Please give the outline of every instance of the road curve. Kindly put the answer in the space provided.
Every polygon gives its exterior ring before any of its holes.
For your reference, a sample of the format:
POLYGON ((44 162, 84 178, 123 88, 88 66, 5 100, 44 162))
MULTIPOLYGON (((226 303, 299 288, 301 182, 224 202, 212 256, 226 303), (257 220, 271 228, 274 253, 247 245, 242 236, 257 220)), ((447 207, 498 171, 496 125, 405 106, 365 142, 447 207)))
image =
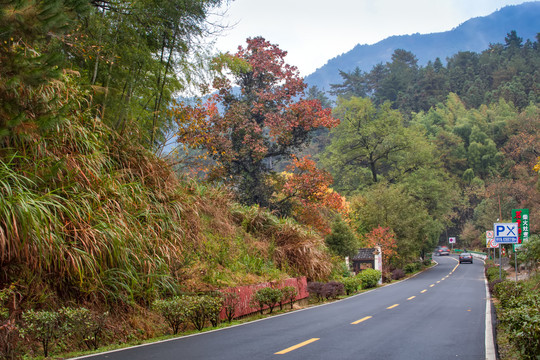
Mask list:
POLYGON ((468 359, 472 360, 491 359, 490 331, 486 337, 486 295, 486 289, 482 262, 475 259, 474 264, 458 264, 456 257, 436 257, 438 265, 407 280, 389 285, 339 301, 215 331, 104 353, 76 358, 81 359, 141 360, 160 359, 221 359, 356 359, 416 359, 468 359))

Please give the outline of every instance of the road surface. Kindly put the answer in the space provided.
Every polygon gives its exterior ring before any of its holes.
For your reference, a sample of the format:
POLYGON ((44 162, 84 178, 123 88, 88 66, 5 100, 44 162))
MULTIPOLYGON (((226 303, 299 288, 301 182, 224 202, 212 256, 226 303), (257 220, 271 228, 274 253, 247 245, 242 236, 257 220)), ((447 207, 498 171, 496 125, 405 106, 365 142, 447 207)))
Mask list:
POLYGON ((486 354, 486 290, 482 261, 475 259, 474 264, 458 264, 456 257, 435 257, 438 265, 407 280, 389 285, 339 301, 237 326, 161 342, 79 358, 83 359, 138 360, 218 359, 223 360, 256 359, 367 359, 373 360, 408 359, 458 359, 477 360, 489 358, 486 354))

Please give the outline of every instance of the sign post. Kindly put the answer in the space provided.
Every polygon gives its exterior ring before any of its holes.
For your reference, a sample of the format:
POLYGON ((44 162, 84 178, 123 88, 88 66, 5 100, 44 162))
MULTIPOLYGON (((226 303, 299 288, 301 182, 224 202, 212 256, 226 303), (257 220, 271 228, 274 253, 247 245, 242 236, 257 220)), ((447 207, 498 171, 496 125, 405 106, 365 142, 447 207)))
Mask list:
POLYGON ((493 258, 495 258, 495 253, 496 255, 495 249, 498 248, 499 248, 499 244, 495 242, 494 236, 494 232, 493 230, 490 230, 486 231, 486 246, 488 249, 488 253, 490 249, 493 249, 493 258))
MULTIPOLYGON (((494 223, 494 238, 496 243, 501 244, 518 244, 518 223, 494 223)), ((499 258, 500 262, 499 267, 500 280, 502 280, 502 258, 501 254, 502 246, 499 252, 499 258)))
POLYGON ((524 242, 528 241, 529 233, 529 209, 512 209, 512 221, 518 224, 518 244, 514 244, 513 246, 515 265, 516 283, 517 281, 517 275, 518 271, 517 260, 517 252, 524 242))
POLYGON ((512 221, 518 224, 518 245, 514 245, 514 250, 520 247, 524 242, 528 241, 529 237, 529 209, 512 209, 512 221))
POLYGON ((449 237, 448 240, 449 244, 452 244, 451 249, 452 247, 452 252, 453 250, 453 246, 456 242, 456 238, 454 237, 449 237))

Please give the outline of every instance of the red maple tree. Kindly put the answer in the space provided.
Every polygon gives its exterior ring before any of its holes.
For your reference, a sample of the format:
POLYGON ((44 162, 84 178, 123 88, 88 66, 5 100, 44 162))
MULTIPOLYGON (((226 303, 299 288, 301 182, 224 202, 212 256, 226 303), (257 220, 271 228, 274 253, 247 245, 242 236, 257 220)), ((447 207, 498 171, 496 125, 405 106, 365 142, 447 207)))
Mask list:
POLYGON ((242 203, 272 207, 271 199, 274 190, 270 184, 269 177, 275 164, 280 161, 290 161, 292 154, 302 149, 309 141, 311 132, 322 127, 336 127, 339 121, 331 116, 331 109, 323 109, 319 100, 308 100, 303 98, 306 85, 295 67, 285 63, 286 52, 281 50, 261 37, 247 39, 247 48, 240 47, 235 55, 225 54, 216 58, 214 66, 219 75, 215 79, 212 86, 218 91, 199 106, 190 106, 180 105, 173 110, 173 117, 178 125, 179 141, 190 147, 206 151, 206 156, 213 159, 209 172, 213 177, 230 184, 242 203))
POLYGON ((317 168, 315 162, 308 157, 298 158, 293 155, 291 164, 287 167, 286 178, 280 193, 282 197, 280 201, 291 201, 293 209, 293 215, 298 218, 301 222, 312 226, 324 235, 330 234, 330 224, 331 214, 336 212, 347 213, 347 204, 344 198, 338 193, 334 191, 331 187, 333 180, 331 175, 326 171, 317 168))
POLYGON ((397 244, 395 234, 390 228, 378 226, 378 227, 373 229, 368 233, 364 235, 364 243, 369 247, 380 246, 382 254, 383 264, 383 274, 388 273, 390 269, 390 260, 393 256, 397 254, 397 244))

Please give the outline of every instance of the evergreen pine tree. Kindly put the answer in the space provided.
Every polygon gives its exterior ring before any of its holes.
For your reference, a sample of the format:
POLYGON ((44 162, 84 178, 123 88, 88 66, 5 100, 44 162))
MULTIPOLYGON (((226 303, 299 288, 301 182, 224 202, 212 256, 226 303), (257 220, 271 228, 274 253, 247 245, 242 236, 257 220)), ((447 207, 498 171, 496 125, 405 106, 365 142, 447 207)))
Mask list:
POLYGON ((62 52, 58 51, 62 35, 69 30, 73 20, 79 15, 83 14, 90 4, 84 0, 34 0, 30 1, 12 0, 3 4, 0 10, 0 78, 0 133, 0 138, 4 140, 15 134, 25 134, 29 132, 51 127, 57 117, 57 109, 48 105, 55 94, 42 90, 44 86, 60 78, 63 68, 62 63, 63 59, 62 52))

